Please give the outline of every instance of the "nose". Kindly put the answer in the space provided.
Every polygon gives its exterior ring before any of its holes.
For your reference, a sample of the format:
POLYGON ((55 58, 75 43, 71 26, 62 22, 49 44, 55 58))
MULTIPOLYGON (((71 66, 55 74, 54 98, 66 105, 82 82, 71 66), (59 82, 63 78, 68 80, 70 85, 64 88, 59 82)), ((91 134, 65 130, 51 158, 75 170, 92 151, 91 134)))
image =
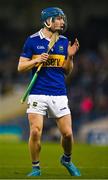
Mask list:
POLYGON ((61 20, 62 25, 63 24, 65 23, 63 17, 61 20))
POLYGON ((61 26, 64 26, 65 24, 64 20, 62 18, 61 20, 61 26))

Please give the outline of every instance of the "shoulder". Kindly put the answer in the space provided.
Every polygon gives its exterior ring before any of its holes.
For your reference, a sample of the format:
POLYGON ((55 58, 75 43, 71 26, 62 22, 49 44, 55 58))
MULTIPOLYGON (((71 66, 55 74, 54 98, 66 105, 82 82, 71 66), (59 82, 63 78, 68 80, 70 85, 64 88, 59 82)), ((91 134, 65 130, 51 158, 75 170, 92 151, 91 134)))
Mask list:
POLYGON ((36 42, 36 38, 38 42, 38 38, 41 36, 39 36, 39 32, 37 32, 33 34, 28 36, 25 41, 25 44, 33 44, 35 39, 36 42))
POLYGON ((68 40, 68 38, 62 35, 60 35, 60 39, 67 40, 68 40))
POLYGON ((62 35, 59 36, 60 43, 66 46, 68 46, 68 42, 69 44, 68 38, 62 35))
POLYGON ((37 32, 29 36, 30 39, 34 39, 35 38, 40 37, 39 32, 37 32))
POLYGON ((33 42, 31 41, 37 38, 40 37, 39 32, 37 32, 33 34, 28 36, 27 39, 27 41, 30 41, 33 42))
POLYGON ((65 39, 66 39, 68 38, 62 35, 60 35, 60 38, 65 39))
POLYGON ((63 41, 68 43, 68 38, 62 35, 60 35, 60 39, 63 41))

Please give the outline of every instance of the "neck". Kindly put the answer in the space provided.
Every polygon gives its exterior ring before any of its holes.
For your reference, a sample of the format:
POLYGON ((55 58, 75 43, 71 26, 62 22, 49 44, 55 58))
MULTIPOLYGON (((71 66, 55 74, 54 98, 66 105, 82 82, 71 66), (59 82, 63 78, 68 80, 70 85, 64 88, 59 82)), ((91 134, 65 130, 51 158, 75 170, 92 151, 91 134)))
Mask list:
POLYGON ((42 29, 42 32, 46 38, 52 39, 51 38, 53 33, 50 31, 45 27, 42 29))

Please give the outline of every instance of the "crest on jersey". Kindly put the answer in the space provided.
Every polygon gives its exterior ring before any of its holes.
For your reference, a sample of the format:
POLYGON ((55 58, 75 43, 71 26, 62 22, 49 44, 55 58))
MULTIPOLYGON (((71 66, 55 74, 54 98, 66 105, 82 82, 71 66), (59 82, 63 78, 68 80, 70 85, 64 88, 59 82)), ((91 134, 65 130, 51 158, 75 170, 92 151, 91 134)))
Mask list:
POLYGON ((59 51, 62 52, 63 52, 64 49, 63 46, 59 46, 59 51))
POLYGON ((35 108, 36 107, 38 103, 37 102, 33 102, 32 106, 35 108))

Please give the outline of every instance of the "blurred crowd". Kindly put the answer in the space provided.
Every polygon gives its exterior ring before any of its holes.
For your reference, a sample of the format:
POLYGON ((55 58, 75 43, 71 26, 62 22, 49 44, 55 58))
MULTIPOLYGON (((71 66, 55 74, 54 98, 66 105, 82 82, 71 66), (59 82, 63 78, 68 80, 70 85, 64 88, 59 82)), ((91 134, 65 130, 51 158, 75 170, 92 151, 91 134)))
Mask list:
POLYGON ((86 51, 80 54, 75 61, 74 66, 74 67, 71 78, 69 81, 70 86, 68 91, 69 97, 69 101, 70 105, 73 115, 76 119, 80 119, 81 124, 82 123, 86 121, 93 120, 103 116, 108 115, 108 48, 107 44, 104 43, 100 45, 98 53, 91 51, 86 51))
MULTIPOLYGON (((69 99, 69 104, 74 118, 80 120, 76 122, 83 123, 86 119, 86 121, 93 120, 101 116, 108 115, 108 35, 107 31, 104 33, 100 23, 100 29, 97 23, 95 24, 95 28, 91 22, 85 26, 83 30, 69 30, 67 33, 70 38, 70 33, 79 32, 77 35, 79 39, 80 43, 80 50, 74 58, 74 67, 73 71, 71 75, 67 80, 68 93, 69 99), (98 26, 98 32, 93 33, 93 28, 95 29, 96 25, 98 26), (91 30, 89 27, 92 25, 91 30), (102 34, 104 34, 103 38, 102 34), (106 32, 106 38, 105 36, 106 32)), ((30 29, 28 30, 20 31, 14 30, 10 27, 6 28, 6 23, 2 22, 0 45, 1 43, 0 54, 0 96, 4 96, 7 95, 13 91, 15 86, 19 86, 26 85, 29 80, 29 76, 27 74, 23 75, 17 72, 17 66, 22 47, 26 37, 35 31, 30 29)), ((108 31, 108 26, 107 29, 108 31)))

